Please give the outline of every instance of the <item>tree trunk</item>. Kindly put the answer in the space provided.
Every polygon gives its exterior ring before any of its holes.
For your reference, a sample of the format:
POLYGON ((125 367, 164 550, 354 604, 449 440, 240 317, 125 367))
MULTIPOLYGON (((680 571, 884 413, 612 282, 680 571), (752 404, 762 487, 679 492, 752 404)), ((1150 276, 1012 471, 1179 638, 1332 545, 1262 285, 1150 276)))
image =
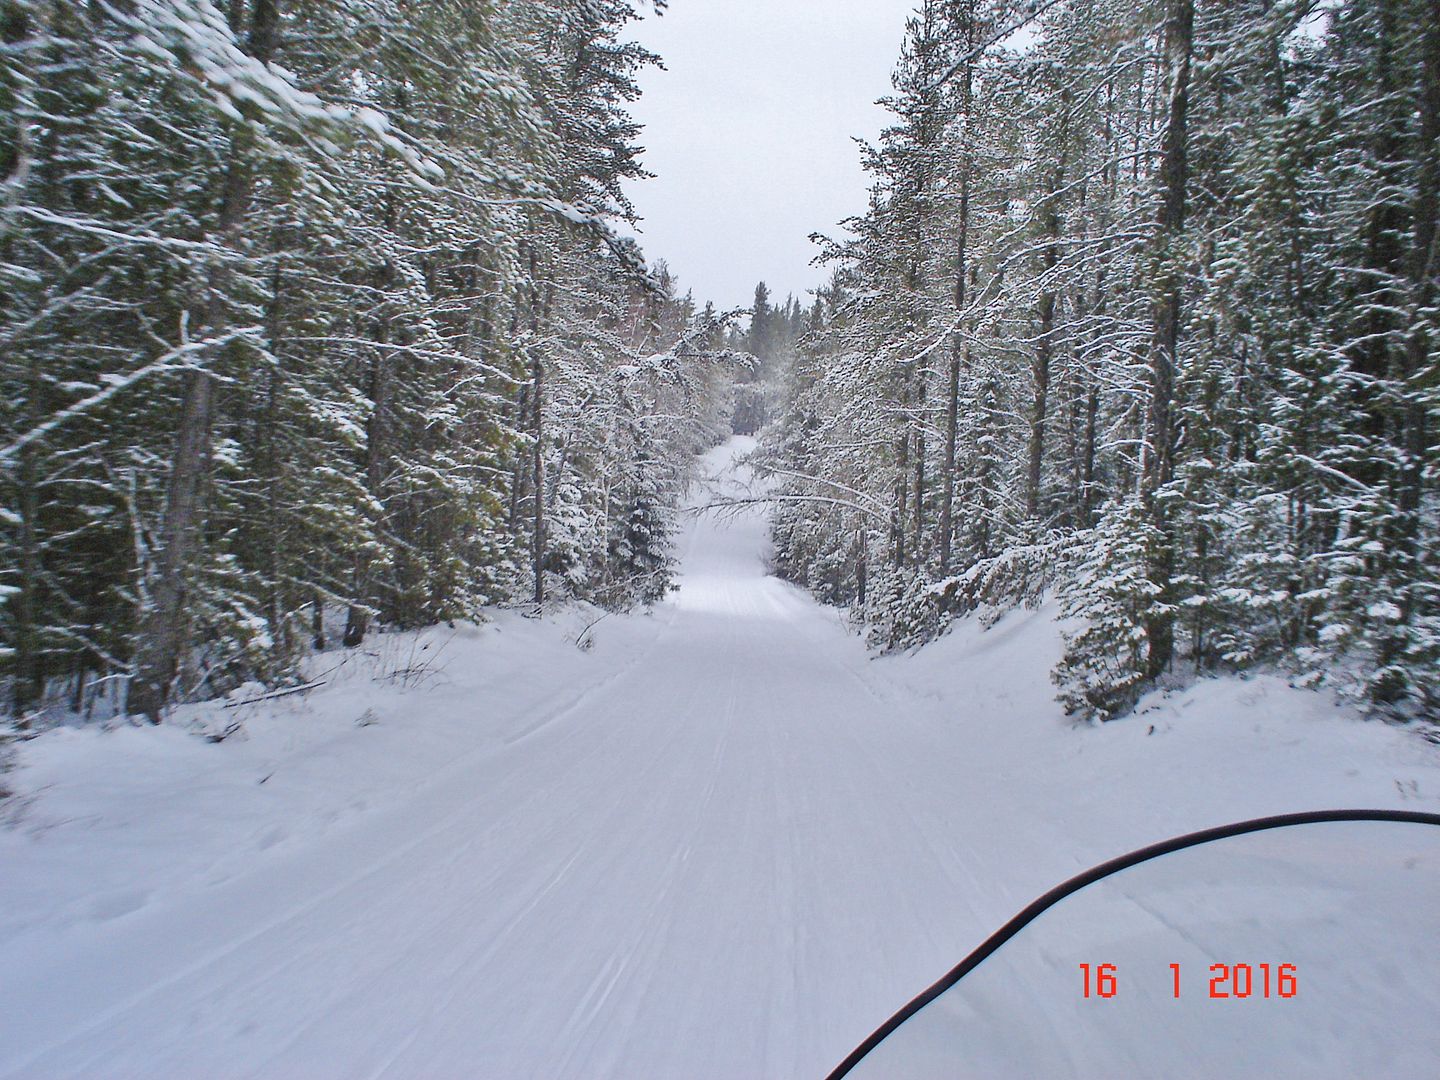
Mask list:
POLYGON ((856 546, 856 573, 857 603, 863 608, 866 602, 868 581, 868 574, 867 555, 868 547, 865 533, 862 529, 857 535, 856 546))
MULTIPOLYGON (((967 349, 967 327, 964 315, 968 300, 966 285, 973 154, 971 146, 974 62, 967 59, 961 73, 959 119, 962 129, 960 141, 960 185, 954 292, 954 302, 958 323, 952 341, 947 385, 945 455, 939 535, 939 565, 942 573, 948 573, 953 559, 954 509, 957 464, 960 376, 967 349)), ((957 15, 962 24, 960 46, 966 56, 973 52, 976 33, 975 0, 967 0, 957 15)))
MULTIPOLYGON (((1376 112, 1368 158, 1377 167, 1376 193, 1366 224, 1366 292, 1374 295, 1364 299, 1359 341, 1351 350, 1354 366, 1370 387, 1361 391, 1371 437, 1383 440, 1394 436, 1391 411, 1380 386, 1394 374, 1394 311, 1403 309, 1406 299, 1398 287, 1407 270, 1402 240, 1409 210, 1401 194, 1405 185, 1397 170, 1404 156, 1402 148, 1406 121, 1399 108, 1389 104, 1402 97, 1395 69, 1403 54, 1399 21, 1395 0, 1379 0, 1374 6, 1378 39, 1375 50, 1377 94, 1383 105, 1376 112)), ((1382 480, 1383 468, 1370 467, 1361 478, 1372 484, 1382 480)))
POLYGON ((1034 520, 1038 512, 1044 455, 1049 392, 1051 377, 1057 296, 1053 280, 1054 272, 1058 264, 1061 223, 1058 202, 1064 182, 1070 97, 1069 88, 1062 88, 1060 94, 1061 118, 1058 131, 1059 147, 1049 180, 1044 221, 1044 234, 1048 242, 1042 255, 1041 290, 1038 306, 1039 333, 1032 362, 1034 388, 1032 406, 1025 501, 1027 517, 1034 520))
POLYGON ((897 460, 896 464, 895 505, 892 529, 894 566, 899 569, 906 564, 906 523, 908 508, 910 438, 911 370, 909 364, 904 364, 902 372, 902 388, 900 398, 901 431, 896 441, 897 460))
MULTIPOLYGON (((36 623, 39 606, 36 599, 41 563, 37 522, 39 509, 35 447, 27 446, 21 450, 18 463, 19 529, 19 589, 12 604, 14 625, 13 644, 15 652, 13 683, 13 705, 19 728, 24 731, 29 725, 27 712, 43 695, 45 678, 39 654, 38 630, 36 623)), ((38 388, 38 378, 31 388, 32 397, 38 388)))
POLYGON ((532 372, 534 423, 534 442, 532 464, 532 481, 534 501, 532 548, 534 583, 534 602, 538 607, 545 603, 544 567, 546 551, 544 427, 544 366, 537 346, 532 358, 532 372))
POLYGON ((1085 405, 1085 420, 1082 453, 1082 471, 1080 501, 1081 525, 1085 529, 1094 525, 1095 477, 1097 439, 1097 420, 1099 408, 1099 384, 1091 379, 1085 405))
POLYGON ((961 333, 957 331, 949 363, 949 374, 947 387, 945 452, 941 510, 939 528, 939 566, 942 574, 949 571, 952 560, 953 532, 953 513, 957 460, 958 422, 958 404, 961 366, 961 333))
MULTIPOLYGON (((528 462, 523 454, 516 453, 512 469, 507 520, 510 531, 518 536, 521 529, 521 503, 525 496, 525 487, 527 482, 528 462)), ((515 404, 515 430, 522 430, 528 422, 530 390, 529 381, 519 380, 515 404)), ((518 318, 512 317, 509 337, 513 342, 518 336, 518 318)))
POLYGON ((533 506, 532 549, 535 605, 542 607, 546 599, 544 573, 547 549, 546 522, 544 397, 545 383, 544 360, 539 338, 542 328, 548 321, 548 312, 554 291, 547 293, 543 318, 538 295, 539 286, 537 256, 532 246, 529 255, 530 289, 529 304, 534 423, 534 441, 532 465, 533 506))
POLYGON ((316 652, 323 651, 327 644, 325 635, 324 618, 324 597, 316 591, 312 601, 311 624, 312 645, 316 652))
POLYGON ((285 373, 283 365, 284 273, 285 227, 279 225, 272 240, 271 256, 274 261, 270 284, 270 300, 266 311, 267 346, 274 360, 265 374, 265 406, 256 413, 253 437, 257 471, 265 478, 267 519, 264 540, 268 576, 267 615, 270 631, 272 655, 277 666, 283 665, 291 652, 291 631, 285 575, 286 530, 283 526, 282 493, 284 489, 284 472, 278 440, 281 423, 280 402, 285 373))
MULTIPOLYGON (((129 710, 159 724, 171 700, 176 679, 190 646, 189 583, 199 551, 202 528, 201 499, 211 465, 214 383, 209 367, 219 361, 221 346, 208 348, 200 366, 186 372, 154 578, 139 627, 135 668, 128 699, 129 710)), ((251 195, 253 140, 244 121, 233 126, 221 195, 218 236, 222 246, 238 254, 251 195)), ((227 297, 233 268, 223 259, 211 270, 203 329, 213 340, 222 337, 230 322, 227 297)), ((275 0, 256 0, 252 13, 248 52, 266 65, 273 57, 278 31, 278 10, 275 0)))
POLYGON ((1159 592, 1146 620, 1147 642, 1146 675, 1154 679, 1169 665, 1174 653, 1174 619, 1167 609, 1172 597, 1173 545, 1165 510, 1155 495, 1174 477, 1173 401, 1182 304, 1180 244, 1184 233, 1188 176, 1187 114, 1193 52, 1194 0, 1171 0, 1167 14, 1166 53, 1170 74, 1168 111, 1163 136, 1160 174, 1162 195, 1157 234, 1158 297, 1154 307, 1151 349, 1151 383, 1147 414, 1147 437, 1142 452, 1141 495, 1161 538, 1158 550, 1151 554, 1149 575, 1159 592))
POLYGON ((1042 294, 1039 307, 1040 333, 1032 363, 1033 388, 1025 499, 1027 517, 1032 520, 1037 518, 1044 451, 1050 379, 1051 359, 1050 337, 1053 329, 1055 302, 1053 293, 1042 294))
POLYGON ((926 463, 927 447, 924 430, 925 405, 927 397, 928 378, 923 368, 917 372, 917 413, 923 421, 916 425, 914 455, 914 488, 913 492, 914 508, 914 532, 913 557, 918 563, 924 560, 926 553, 925 536, 924 532, 925 526, 926 463))
MULTIPOLYGON (((1430 317, 1437 299, 1436 277, 1440 275, 1440 18, 1430 18, 1424 25, 1421 50, 1421 92, 1419 96, 1420 127, 1417 151, 1420 165, 1414 201, 1414 224, 1411 263, 1412 316, 1402 377, 1407 385, 1404 425, 1406 458, 1400 502, 1412 556, 1417 558, 1424 473, 1430 448, 1425 401, 1411 384, 1426 367, 1432 350, 1430 317)), ((1419 584, 1418 566, 1412 566, 1410 580, 1419 584)))
MULTIPOLYGON (((1409 255, 1410 325, 1398 371, 1400 409, 1397 423, 1403 463, 1394 479, 1397 516, 1394 526, 1394 549, 1390 554, 1396 580, 1404 583, 1395 596, 1402 618, 1382 636, 1376 658, 1379 668, 1401 668, 1413 621, 1421 611, 1425 589, 1422 540, 1425 473, 1432 452, 1424 392, 1414 384, 1428 364, 1432 348, 1430 318, 1437 299, 1436 278, 1440 269, 1440 147, 1440 20, 1430 19, 1422 30, 1420 92, 1418 96, 1419 128, 1416 152, 1419 165, 1414 198, 1412 244, 1409 255)), ((1409 679, 1383 678, 1374 695, 1383 704, 1392 704, 1405 694, 1409 679)))
MULTIPOLYGON (((369 395, 371 402, 371 414, 366 426, 366 488, 373 500, 383 507, 385 492, 385 476, 388 459, 388 434, 391 393, 390 357, 385 346, 389 340, 389 319, 383 312, 375 332, 376 344, 369 374, 369 395)), ((348 609, 342 644, 345 648, 356 648, 362 643, 368 631, 371 610, 367 605, 372 589, 372 571, 366 555, 357 555, 353 602, 348 609)), ((388 287, 390 276, 388 268, 380 273, 381 290, 388 287)))

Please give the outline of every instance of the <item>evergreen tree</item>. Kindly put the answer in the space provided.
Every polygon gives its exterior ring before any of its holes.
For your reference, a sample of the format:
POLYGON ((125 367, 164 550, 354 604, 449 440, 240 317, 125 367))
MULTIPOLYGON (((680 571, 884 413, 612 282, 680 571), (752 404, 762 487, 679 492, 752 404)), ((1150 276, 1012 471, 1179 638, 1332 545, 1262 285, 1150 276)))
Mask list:
POLYGON ((780 569, 825 597, 856 605, 882 647, 923 641, 962 613, 1032 601, 1045 585, 1058 584, 1066 611, 1089 626, 1073 636, 1057 677, 1066 707, 1095 716, 1122 713, 1147 687, 1197 671, 1268 664, 1352 690, 1385 715, 1433 714, 1437 698, 1435 453, 1437 93, 1435 21, 1411 0, 1342 3, 1329 9, 1269 2, 1068 0, 1041 8, 1024 43, 987 27, 1014 27, 1015 14, 969 0, 923 4, 910 23, 895 75, 895 124, 863 158, 877 180, 868 212, 850 224, 854 239, 828 246, 835 284, 796 361, 795 396, 761 458, 777 479, 776 541, 780 569))
POLYGON ((360 643, 375 630, 479 616, 483 605, 565 597, 633 605, 664 595, 669 539, 692 455, 718 434, 724 407, 726 317, 699 317, 661 264, 653 272, 608 223, 634 217, 621 185, 640 175, 638 129, 626 111, 649 53, 623 38, 633 5, 572 0, 413 5, 286 0, 95 5, 69 0, 17 0, 0 6, 0 386, 0 567, 0 656, 9 705, 20 718, 46 707, 136 712, 158 721, 174 701, 220 693, 248 679, 287 680, 311 648, 360 643))

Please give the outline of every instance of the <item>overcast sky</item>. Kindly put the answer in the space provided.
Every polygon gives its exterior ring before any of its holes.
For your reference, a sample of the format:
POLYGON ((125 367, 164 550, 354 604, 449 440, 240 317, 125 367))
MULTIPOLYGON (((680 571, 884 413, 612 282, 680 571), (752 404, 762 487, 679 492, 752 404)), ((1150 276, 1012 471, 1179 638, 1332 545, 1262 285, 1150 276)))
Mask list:
POLYGON ((664 58, 667 71, 649 70, 643 77, 644 96, 632 112, 644 125, 645 164, 657 178, 631 186, 631 195, 643 219, 641 242, 649 259, 663 258, 699 302, 712 298, 721 308, 749 306, 756 280, 765 279, 779 299, 791 291, 799 296, 822 282, 829 271, 809 265, 816 252, 808 237, 811 232, 837 233, 837 222, 866 209, 867 183, 852 136, 875 139, 887 115, 872 102, 890 92, 890 77, 914 0, 674 0, 663 18, 650 17, 634 28, 636 37, 664 58))

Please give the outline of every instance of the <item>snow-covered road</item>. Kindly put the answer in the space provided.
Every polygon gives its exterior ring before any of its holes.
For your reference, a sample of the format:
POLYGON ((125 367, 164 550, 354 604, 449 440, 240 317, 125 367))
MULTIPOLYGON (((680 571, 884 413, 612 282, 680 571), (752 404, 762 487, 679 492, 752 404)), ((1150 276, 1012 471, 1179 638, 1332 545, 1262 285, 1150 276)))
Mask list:
MULTIPOLYGON (((1435 807, 1435 768, 1410 741, 1327 715, 1321 700, 1262 682, 1190 696, 1194 714, 1223 712, 1229 695, 1260 694, 1261 708, 1217 738, 1181 726, 1185 702, 1114 733, 1062 727, 1042 680, 1055 630, 1044 616, 1021 617, 927 657, 873 662, 833 614, 765 573, 762 516, 696 519, 683 539, 684 587, 651 618, 600 624, 595 653, 517 674, 505 720, 453 738, 430 767, 405 773, 366 807, 309 836, 293 814, 243 852, 209 851, 187 875, 137 856, 133 890, 107 868, 86 900, 82 884, 96 844, 67 843, 63 824, 7 841, 0 853, 25 878, 0 887, 0 903, 54 906, 0 929, 0 1077, 361 1077, 799 1077, 823 1075, 876 1025, 1032 896, 1085 864, 1172 832, 1264 812, 1352 802, 1406 806, 1407 792, 1435 807), (1301 723, 1320 733, 1318 750, 1291 747, 1301 723)), ((484 650, 452 658, 445 692, 413 695, 419 710, 492 712, 491 691, 461 668, 484 650)), ((718 471, 743 444, 738 440, 706 459, 718 471)), ((171 846, 193 842, 182 822, 171 846)))

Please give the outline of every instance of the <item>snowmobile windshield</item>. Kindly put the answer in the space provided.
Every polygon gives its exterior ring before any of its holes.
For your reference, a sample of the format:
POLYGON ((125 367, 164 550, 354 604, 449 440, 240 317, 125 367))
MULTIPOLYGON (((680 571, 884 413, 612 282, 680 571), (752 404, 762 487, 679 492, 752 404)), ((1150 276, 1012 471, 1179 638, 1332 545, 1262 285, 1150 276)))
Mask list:
POLYGON ((1397 1078, 1440 1074, 1440 815, 1337 811, 1249 822, 1169 841, 1097 867, 1040 898, 883 1027, 832 1074, 832 1080, 1079 1077, 1210 1078, 1218 1077, 1397 1078))

